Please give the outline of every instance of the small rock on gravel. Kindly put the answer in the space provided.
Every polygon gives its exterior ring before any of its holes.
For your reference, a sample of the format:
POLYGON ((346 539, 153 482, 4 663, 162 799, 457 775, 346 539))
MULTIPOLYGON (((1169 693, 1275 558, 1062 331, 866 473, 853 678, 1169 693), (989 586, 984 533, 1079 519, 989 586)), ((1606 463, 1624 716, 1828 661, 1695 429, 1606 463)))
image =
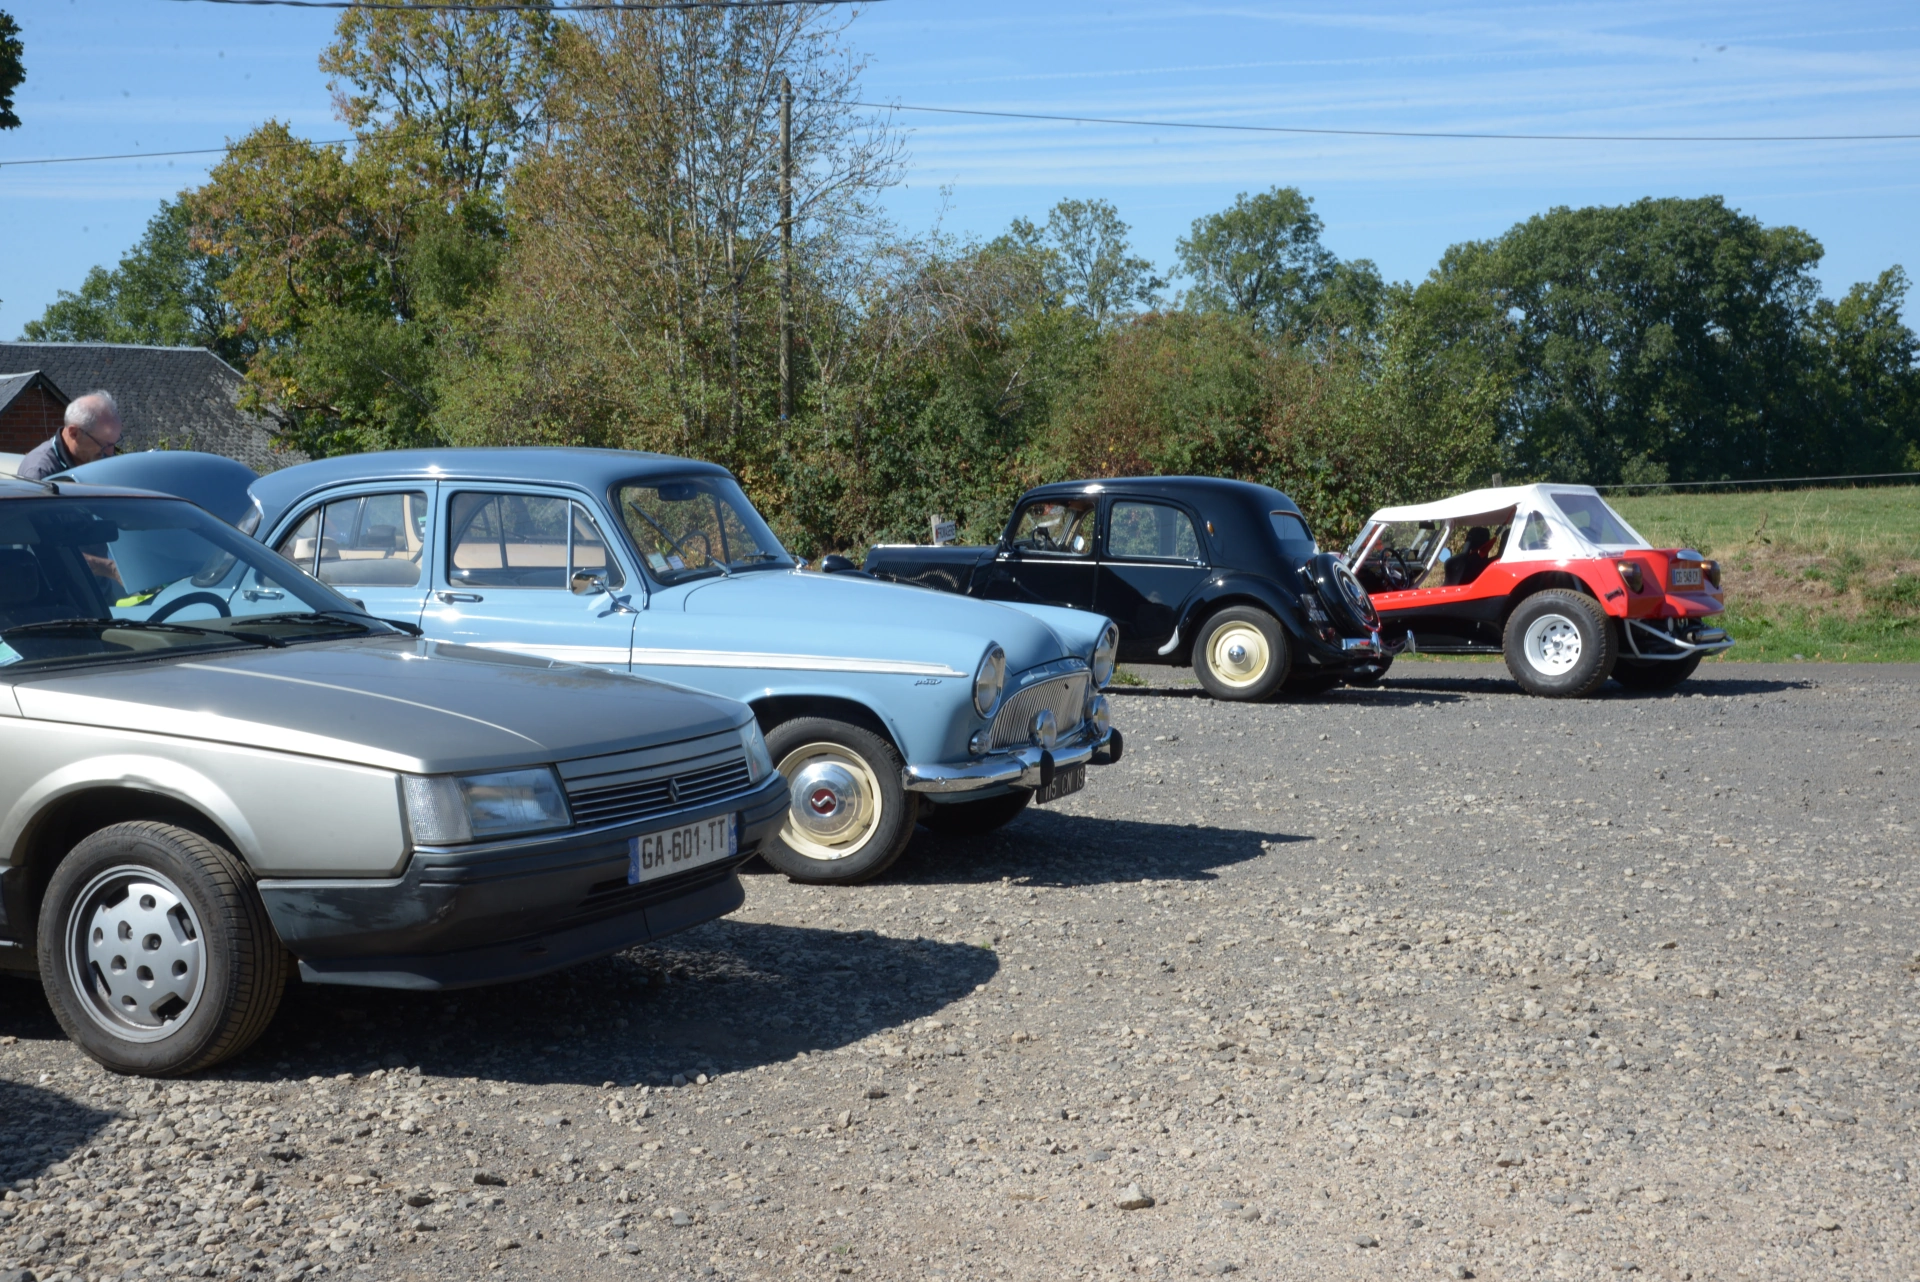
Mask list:
POLYGON ((1134 1210, 1151 1208, 1156 1204, 1155 1199, 1144 1192, 1138 1184, 1129 1184, 1114 1203, 1121 1210, 1134 1210))

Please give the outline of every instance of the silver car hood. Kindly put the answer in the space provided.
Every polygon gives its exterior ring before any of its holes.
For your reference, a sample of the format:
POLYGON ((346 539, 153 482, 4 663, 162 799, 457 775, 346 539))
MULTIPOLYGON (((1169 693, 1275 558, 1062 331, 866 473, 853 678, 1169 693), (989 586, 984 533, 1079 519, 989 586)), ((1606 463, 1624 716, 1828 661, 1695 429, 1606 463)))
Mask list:
POLYGON ((312 643, 187 659, 134 662, 22 677, 12 691, 25 718, 207 740, 416 773, 466 771, 562 760, 672 742, 743 725, 752 714, 733 700, 610 672, 423 639, 395 638, 312 643))

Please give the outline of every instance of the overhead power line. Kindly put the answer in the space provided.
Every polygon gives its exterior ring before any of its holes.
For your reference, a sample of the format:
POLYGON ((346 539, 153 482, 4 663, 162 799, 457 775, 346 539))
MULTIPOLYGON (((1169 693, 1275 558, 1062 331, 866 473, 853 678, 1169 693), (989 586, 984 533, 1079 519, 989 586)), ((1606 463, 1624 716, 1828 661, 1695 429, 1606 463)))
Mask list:
MULTIPOLYGON (((338 10, 362 10, 488 12, 538 11, 543 12, 672 11, 711 9, 751 9, 852 3, 856 0, 653 0, 588 0, 582 3, 505 2, 489 3, 458 0, 426 0, 420 3, 389 2, 385 0, 183 0, 181 1, 251 6, 270 6, 338 10)), ((883 0, 858 0, 859 3, 879 3, 883 0)))
POLYGON ((1797 135, 1626 135, 1459 132, 1271 126, 1207 122, 1152 120, 1064 115, 851 101, 838 104, 903 111, 1084 124, 1299 135, 1474 140, 1582 142, 1647 142, 1670 143, 1893 141, 1920 140, 1920 133, 1797 135))
MULTIPOLYGON (((1404 138, 1432 140, 1695 143, 1891 141, 1920 141, 1920 133, 1801 135, 1615 135, 1495 133, 1322 128, 1062 115, 833 99, 820 105, 1048 122, 1290 135, 1404 138)), ((569 6, 450 4, 435 7, 471 10, 525 8, 636 8, 679 9, 717 7, 770 7, 774 5, 847 3, 853 0, 688 0, 684 3, 575 5, 569 6)), ((158 158, 210 154, 233 150, 231 146, 168 151, 0 160, 0 167, 158 158)), ((354 0, 197 0, 201 2, 240 4, 299 4, 315 7, 419 8, 423 6, 361 4, 354 0)), ((344 145, 355 139, 337 139, 310 143, 298 139, 279 146, 344 145)))

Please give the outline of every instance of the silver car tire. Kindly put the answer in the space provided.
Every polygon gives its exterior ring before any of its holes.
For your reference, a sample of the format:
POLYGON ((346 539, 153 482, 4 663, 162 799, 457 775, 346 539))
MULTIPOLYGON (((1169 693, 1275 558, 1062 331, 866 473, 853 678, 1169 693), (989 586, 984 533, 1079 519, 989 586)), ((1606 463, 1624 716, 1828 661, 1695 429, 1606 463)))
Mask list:
POLYGON ((889 740, 865 727, 827 717, 800 717, 776 725, 765 733, 770 755, 790 787, 789 811, 780 832, 762 851, 766 862, 795 881, 814 884, 857 884, 881 875, 898 859, 913 836, 917 799, 906 792, 903 781, 904 762, 889 740))
POLYGON ((197 1071, 243 1051, 265 1031, 278 1007, 287 979, 287 959, 244 863, 230 851, 198 834, 172 825, 151 821, 115 824, 85 837, 55 868, 40 906, 38 956, 41 981, 54 1014, 70 1038, 95 1060, 114 1072, 173 1077, 197 1071))

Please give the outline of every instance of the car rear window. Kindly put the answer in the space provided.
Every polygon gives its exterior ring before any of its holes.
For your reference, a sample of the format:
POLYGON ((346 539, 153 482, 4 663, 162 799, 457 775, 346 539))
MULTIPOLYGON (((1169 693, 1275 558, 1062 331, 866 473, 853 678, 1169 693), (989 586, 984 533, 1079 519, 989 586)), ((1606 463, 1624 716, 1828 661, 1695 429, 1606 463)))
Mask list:
POLYGON ((1592 543, 1602 546, 1646 546, 1645 542, 1597 495, 1568 492, 1552 492, 1552 498, 1570 524, 1592 543))
POLYGON ((1270 520, 1286 555, 1295 559, 1304 560, 1317 554, 1318 550, 1316 542, 1303 518, 1294 513, 1275 511, 1270 514, 1270 520))

